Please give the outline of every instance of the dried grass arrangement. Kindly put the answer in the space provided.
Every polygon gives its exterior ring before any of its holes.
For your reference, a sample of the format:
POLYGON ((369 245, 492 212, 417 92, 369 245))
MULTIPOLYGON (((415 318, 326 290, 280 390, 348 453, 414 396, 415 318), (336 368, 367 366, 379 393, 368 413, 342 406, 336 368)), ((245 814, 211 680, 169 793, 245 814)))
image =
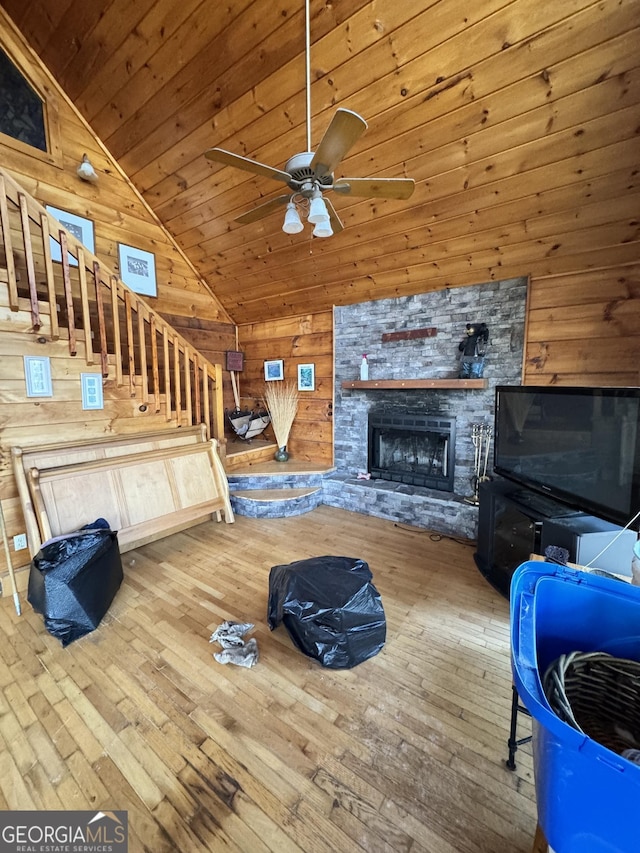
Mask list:
POLYGON ((291 428, 297 411, 299 396, 296 384, 289 382, 272 381, 265 386, 264 398, 265 406, 271 418, 271 422, 279 449, 284 449, 287 444, 291 428))

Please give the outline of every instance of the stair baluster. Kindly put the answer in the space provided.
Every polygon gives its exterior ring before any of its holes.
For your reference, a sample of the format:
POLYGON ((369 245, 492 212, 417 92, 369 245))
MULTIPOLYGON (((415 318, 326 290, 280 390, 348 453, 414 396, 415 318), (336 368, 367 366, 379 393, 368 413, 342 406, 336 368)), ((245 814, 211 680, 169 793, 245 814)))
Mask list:
POLYGON ((19 299, 18 295, 16 274, 13 251, 8 207, 5 181, 4 177, 0 174, 0 221, 3 237, 5 253, 5 266, 7 270, 8 278, 9 303, 12 311, 19 311, 19 299))
POLYGON ((107 378, 109 373, 108 362, 108 349, 106 324, 104 310, 104 303, 100 278, 100 267, 98 263, 94 261, 93 268, 93 278, 95 291, 100 343, 101 372, 103 377, 107 378))

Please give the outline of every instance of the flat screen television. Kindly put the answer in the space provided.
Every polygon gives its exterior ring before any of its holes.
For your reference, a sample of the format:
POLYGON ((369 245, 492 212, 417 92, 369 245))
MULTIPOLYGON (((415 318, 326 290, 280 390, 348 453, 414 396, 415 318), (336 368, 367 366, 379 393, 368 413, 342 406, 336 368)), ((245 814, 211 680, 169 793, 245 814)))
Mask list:
MULTIPOLYGON (((496 474, 557 500, 571 507, 624 527, 640 510, 640 388, 603 388, 544 386, 497 386, 496 391, 494 446, 494 470, 496 474)), ((637 519, 631 526, 638 529, 637 519)))

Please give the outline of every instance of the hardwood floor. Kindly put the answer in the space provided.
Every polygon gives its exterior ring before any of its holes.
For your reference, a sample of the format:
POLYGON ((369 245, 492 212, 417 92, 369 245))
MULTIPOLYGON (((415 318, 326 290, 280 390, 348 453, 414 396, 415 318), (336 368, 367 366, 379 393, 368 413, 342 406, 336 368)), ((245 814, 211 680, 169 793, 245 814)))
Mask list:
POLYGON ((0 654, 0 809, 128 809, 131 851, 196 851, 376 853, 530 853, 536 825, 531 760, 527 747, 517 753, 517 771, 505 769, 510 706, 508 603, 490 588, 474 566, 471 546, 390 522, 323 506, 304 516, 278 519, 237 518, 234 525, 207 523, 122 555, 126 579, 99 629, 63 650, 23 598, 23 616, 16 617, 11 596, 1 599, 0 654), (324 553, 360 557, 368 561, 387 614, 387 643, 378 655, 350 670, 327 670, 295 649, 283 626, 271 633, 265 623, 269 567, 324 553), (211 632, 225 619, 254 622, 261 661, 252 670, 218 664, 212 657, 211 632))

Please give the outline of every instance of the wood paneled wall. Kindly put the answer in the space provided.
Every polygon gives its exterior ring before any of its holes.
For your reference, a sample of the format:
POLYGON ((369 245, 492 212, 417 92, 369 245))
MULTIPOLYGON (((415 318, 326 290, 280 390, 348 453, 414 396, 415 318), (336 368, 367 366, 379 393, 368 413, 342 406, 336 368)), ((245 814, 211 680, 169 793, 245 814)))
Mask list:
POLYGON ((577 271, 546 278, 532 278, 530 284, 523 380, 525 384, 552 384, 598 386, 640 386, 640 263, 603 269, 577 271))
POLYGON ((299 364, 315 364, 315 391, 300 392, 298 410, 287 447, 297 459, 332 464, 333 455, 333 311, 327 311, 317 314, 308 314, 276 321, 238 326, 239 346, 245 353, 245 368, 240 377, 240 389, 243 405, 259 404, 264 394, 264 360, 282 359, 284 363, 284 379, 297 383, 297 368, 299 364))
POLYGON ((68 100, 66 95, 26 44, 6 14, 0 8, 0 44, 36 85, 38 91, 47 90, 52 93, 52 105, 57 105, 57 122, 61 155, 56 164, 4 143, 0 134, 0 162, 24 188, 42 204, 49 204, 88 219, 94 223, 96 254, 107 267, 118 273, 118 244, 121 243, 154 253, 159 296, 148 300, 157 311, 189 316, 197 316, 221 322, 230 322, 229 318, 177 246, 117 164, 68 100), (85 152, 99 175, 98 183, 92 184, 79 180, 76 170, 85 152))

